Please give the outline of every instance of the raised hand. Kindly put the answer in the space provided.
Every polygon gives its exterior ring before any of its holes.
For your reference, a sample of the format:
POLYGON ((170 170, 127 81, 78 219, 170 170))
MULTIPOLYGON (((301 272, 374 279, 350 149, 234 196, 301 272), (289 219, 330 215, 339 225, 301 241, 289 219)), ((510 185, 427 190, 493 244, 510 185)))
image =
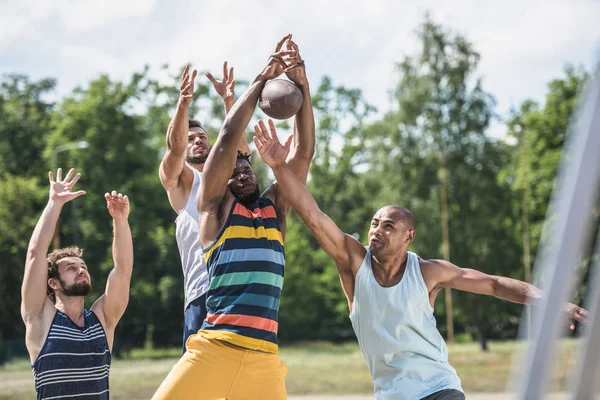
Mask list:
POLYGON ((298 86, 303 86, 308 84, 308 80, 306 74, 304 61, 301 58, 297 44, 292 40, 290 36, 286 42, 286 46, 288 51, 292 51, 293 52, 284 59, 288 66, 284 71, 287 77, 298 86))
POLYGON ((284 44, 290 37, 291 39, 291 34, 288 34, 282 39, 277 43, 274 53, 269 57, 267 66, 266 66, 261 75, 269 79, 274 79, 281 75, 288 66, 284 61, 284 57, 292 54, 295 52, 292 50, 281 50, 284 44))
POLYGON ((86 193, 85 191, 81 190, 74 192, 72 190, 74 186, 80 178, 80 173, 78 173, 73 177, 74 170, 72 167, 63 181, 62 176, 62 169, 58 167, 56 181, 54 178, 53 172, 49 170, 49 180, 50 184, 49 199, 64 204, 86 193))
POLYGON ((214 78, 210 72, 206 72, 205 75, 212 83, 215 90, 223 99, 225 101, 229 101, 234 100, 234 91, 235 87, 234 72, 234 68, 232 67, 228 70, 228 64, 226 60, 223 65, 223 79, 219 81, 214 78))
POLYGON ((573 321, 577 321, 581 323, 587 323, 588 315, 588 311, 574 304, 570 303, 566 303, 563 310, 569 320, 568 324, 570 330, 575 330, 575 325, 573 321))
POLYGON ((190 76, 190 67, 191 66, 187 65, 184 70, 181 81, 180 87, 180 91, 179 102, 189 106, 193 98, 194 86, 194 81, 198 71, 194 69, 190 76))
POLYGON ((293 135, 290 135, 283 146, 279 140, 273 121, 269 118, 269 132, 267 129, 263 121, 259 120, 258 125, 255 125, 254 129, 256 134, 253 139, 260 156, 269 167, 273 168, 285 162, 287 156, 290 150, 293 135))
POLYGON ((107 207, 110 214, 115 220, 126 220, 128 217, 130 209, 129 206, 129 201, 127 195, 123 195, 113 190, 110 194, 106 192, 104 196, 107 203, 107 207))

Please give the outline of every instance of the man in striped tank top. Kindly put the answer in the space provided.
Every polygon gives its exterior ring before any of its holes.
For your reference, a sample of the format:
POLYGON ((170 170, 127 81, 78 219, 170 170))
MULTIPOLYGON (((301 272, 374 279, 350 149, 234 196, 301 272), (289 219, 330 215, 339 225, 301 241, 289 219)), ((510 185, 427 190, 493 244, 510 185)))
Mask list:
MULTIPOLYGON (((457 400, 465 398, 459 377, 448 362, 447 349, 443 339, 436 328, 433 307, 437 293, 447 287, 474 293, 489 295, 521 304, 536 304, 542 295, 539 289, 522 281, 488 274, 472 269, 464 269, 444 260, 425 260, 408 251, 408 247, 415 237, 415 217, 408 209, 398 206, 387 206, 377 211, 371 221, 369 233, 369 246, 365 247, 354 237, 343 233, 333 221, 321 210, 308 190, 296 177, 286 161, 287 147, 281 145, 274 130, 259 129, 254 140, 261 157, 272 169, 283 194, 302 219, 309 227, 323 249, 336 263, 343 289, 348 301, 352 324, 373 379, 375 395, 378 400, 457 400)), ((564 310, 568 318, 585 323, 587 312, 574 304, 566 303, 564 310)))
POLYGON ((109 399, 109 373, 114 330, 128 303, 130 281, 133 264, 133 248, 130 228, 128 223, 129 205, 128 197, 114 191, 105 195, 108 211, 112 218, 114 231, 113 248, 114 267, 108 278, 105 292, 88 310, 84 309, 84 299, 91 289, 91 279, 82 256, 82 250, 76 247, 56 249, 48 255, 47 251, 54 234, 59 216, 64 204, 84 194, 82 190, 72 191, 80 176, 71 169, 63 180, 60 167, 55 180, 53 173, 49 172, 50 188, 49 200, 34 230, 29 244, 22 287, 21 314, 26 327, 26 344, 32 364, 37 399, 109 399))
POLYGON ((205 164, 204 173, 205 179, 198 193, 198 210, 200 214, 199 234, 210 278, 207 300, 207 317, 198 333, 187 340, 187 352, 174 367, 156 393, 153 399, 286 399, 284 380, 287 368, 278 356, 277 334, 279 302, 282 288, 285 262, 284 249, 285 223, 290 207, 275 182, 261 195, 248 155, 237 151, 237 144, 252 116, 262 89, 267 81, 284 73, 302 89, 304 102, 297 116, 299 134, 294 151, 289 158, 290 167, 298 180, 305 181, 314 150, 314 119, 304 64, 300 58, 297 47, 289 34, 279 42, 266 67, 236 103, 226 119, 216 142, 205 164), (288 50, 281 50, 286 42, 288 50))
MULTIPOLYGON (((190 67, 186 66, 181 80, 179 100, 173 117, 169 125, 166 136, 166 151, 159 167, 159 177, 168 197, 170 205, 178 215, 176 219, 176 238, 180 255, 184 282, 184 316, 183 337, 184 351, 187 338, 199 330, 206 315, 206 293, 208 289, 208 274, 202 254, 202 248, 198 240, 198 212, 196 206, 196 196, 202 181, 204 164, 212 147, 207 133, 198 120, 188 119, 189 107, 193 99, 194 83, 197 71, 190 71, 190 67)), ((233 66, 228 70, 227 60, 223 65, 223 79, 218 81, 207 71, 206 76, 212 83, 214 88, 223 100, 226 115, 233 106, 235 82, 233 66)), ((240 149, 245 152, 250 151, 246 141, 243 136, 239 143, 240 149)))

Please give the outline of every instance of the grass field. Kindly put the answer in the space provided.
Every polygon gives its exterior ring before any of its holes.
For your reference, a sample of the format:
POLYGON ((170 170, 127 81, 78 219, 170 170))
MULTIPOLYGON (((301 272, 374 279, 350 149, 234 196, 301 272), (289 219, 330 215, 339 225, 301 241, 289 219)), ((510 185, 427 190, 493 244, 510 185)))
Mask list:
MULTIPOLYGON (((372 394, 372 385, 367 367, 357 344, 334 345, 327 343, 311 343, 307 344, 281 348, 280 355, 290 369, 286 378, 286 386, 289 394, 372 394)), ((449 347, 450 362, 456 369, 463 382, 463 387, 467 393, 494 392, 503 392, 507 390, 507 384, 513 364, 513 354, 524 348, 525 344, 512 342, 491 342, 487 353, 480 352, 478 343, 458 344, 449 347)), ((149 399, 173 365, 177 361, 178 349, 162 352, 132 352, 130 360, 114 360, 111 369, 111 399, 149 399), (147 359, 137 359, 146 355, 147 359)), ((31 399, 35 398, 31 371, 27 360, 18 360, 0 367, 0 400, 31 399)), ((564 391, 576 360, 576 340, 563 340, 561 344, 551 388, 552 391, 564 391)))

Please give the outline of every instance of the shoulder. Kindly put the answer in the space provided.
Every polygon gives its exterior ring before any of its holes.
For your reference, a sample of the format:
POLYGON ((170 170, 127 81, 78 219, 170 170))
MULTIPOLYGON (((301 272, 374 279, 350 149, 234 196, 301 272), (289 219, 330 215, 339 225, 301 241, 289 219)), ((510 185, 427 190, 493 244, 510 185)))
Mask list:
POLYGON ((441 283, 449 281, 455 277, 460 269, 450 262, 442 259, 424 259, 419 257, 418 259, 422 275, 428 286, 436 286, 441 283))

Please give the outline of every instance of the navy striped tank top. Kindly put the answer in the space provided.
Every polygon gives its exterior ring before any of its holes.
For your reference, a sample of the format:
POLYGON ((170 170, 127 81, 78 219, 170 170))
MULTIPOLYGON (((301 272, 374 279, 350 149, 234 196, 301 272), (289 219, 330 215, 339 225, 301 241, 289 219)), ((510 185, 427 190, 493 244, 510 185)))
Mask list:
POLYGON ((88 400, 109 399, 109 372, 111 360, 111 355, 104 330, 96 315, 92 311, 84 310, 85 326, 80 328, 66 314, 57 310, 45 342, 40 353, 32 365, 35 385, 38 400, 45 399, 73 399, 84 398, 88 400))
POLYGON ((274 205, 271 200, 262 197, 249 208, 235 200, 226 222, 216 241, 204 250, 204 257, 208 268, 210 281, 206 299, 207 315, 200 332, 206 338, 224 341, 244 348, 271 353, 278 353, 277 336, 279 303, 284 276, 285 259, 283 241, 274 205))

